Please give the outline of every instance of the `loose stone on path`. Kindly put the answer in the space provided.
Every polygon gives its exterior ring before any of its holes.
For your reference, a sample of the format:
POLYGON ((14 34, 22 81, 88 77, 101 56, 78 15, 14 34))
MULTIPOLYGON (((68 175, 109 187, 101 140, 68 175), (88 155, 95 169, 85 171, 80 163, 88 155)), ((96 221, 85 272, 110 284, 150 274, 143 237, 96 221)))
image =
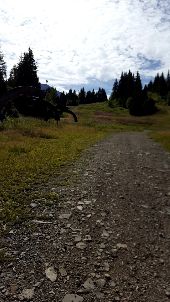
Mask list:
POLYGON ((76 245, 77 248, 82 250, 86 248, 86 244, 83 242, 78 242, 76 245))
POLYGON ((52 281, 52 282, 56 281, 57 277, 57 275, 56 271, 55 271, 53 266, 49 267, 45 270, 46 277, 52 281))
POLYGON ((59 217, 59 219, 69 219, 71 217, 72 213, 63 213, 65 214, 60 214, 59 217))
POLYGON ((88 291, 94 290, 95 286, 93 280, 90 278, 89 278, 84 282, 83 287, 88 291))
POLYGON ((34 288, 29 288, 31 289, 23 289, 22 293, 20 294, 19 295, 19 300, 31 300, 33 298, 34 292, 34 288))

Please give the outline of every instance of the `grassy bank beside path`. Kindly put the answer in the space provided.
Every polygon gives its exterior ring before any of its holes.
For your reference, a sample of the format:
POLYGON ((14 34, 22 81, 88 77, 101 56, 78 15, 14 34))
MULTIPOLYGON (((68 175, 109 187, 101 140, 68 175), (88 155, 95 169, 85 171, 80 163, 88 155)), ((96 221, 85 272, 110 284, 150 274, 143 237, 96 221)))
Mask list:
POLYGON ((0 132, 0 208, 0 220, 14 220, 18 217, 21 217, 27 203, 26 197, 30 203, 30 199, 27 193, 31 187, 47 181, 51 177, 55 177, 59 170, 59 168, 72 161, 86 148, 104 136, 104 132, 79 125, 61 123, 58 127, 55 121, 44 122, 39 120, 22 118, 18 120, 9 120, 5 122, 0 132))
MULTIPOLYGON (((162 107, 160 112, 152 116, 142 117, 133 117, 129 115, 127 110, 118 108, 114 109, 109 108, 106 103, 97 103, 99 104, 81 105, 72 109, 78 116, 78 123, 73 123, 72 118, 66 115, 61 121, 58 126, 54 120, 46 122, 36 119, 29 118, 9 119, 0 125, 0 220, 4 222, 11 221, 17 221, 21 219, 26 219, 28 215, 27 207, 33 198, 32 193, 32 188, 46 183, 50 177, 55 177, 60 173, 61 167, 66 166, 79 156, 82 151, 97 141, 114 132, 121 131, 140 131, 149 130, 149 135, 160 143, 168 150, 170 150, 170 107, 162 107)), ((49 192, 49 197, 57 200, 57 196, 53 195, 49 192)))

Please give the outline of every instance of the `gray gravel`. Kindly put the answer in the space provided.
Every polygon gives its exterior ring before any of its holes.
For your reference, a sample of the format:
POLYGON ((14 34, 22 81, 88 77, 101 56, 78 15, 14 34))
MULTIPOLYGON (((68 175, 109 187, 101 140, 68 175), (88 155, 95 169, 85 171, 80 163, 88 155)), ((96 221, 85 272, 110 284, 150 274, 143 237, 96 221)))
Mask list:
POLYGON ((57 179, 49 180, 48 184, 39 190, 47 190, 59 194, 59 201, 46 205, 39 200, 33 200, 30 207, 35 217, 27 222, 13 226, 9 230, 3 239, 7 255, 12 260, 0 265, 0 301, 4 302, 25 301, 45 302, 49 301, 62 302, 103 301, 168 302, 170 298, 170 176, 169 169, 170 165, 170 155, 143 133, 120 133, 112 136, 98 143, 84 153, 81 158, 75 163, 57 179), (61 185, 62 180, 69 181, 67 185, 61 185))

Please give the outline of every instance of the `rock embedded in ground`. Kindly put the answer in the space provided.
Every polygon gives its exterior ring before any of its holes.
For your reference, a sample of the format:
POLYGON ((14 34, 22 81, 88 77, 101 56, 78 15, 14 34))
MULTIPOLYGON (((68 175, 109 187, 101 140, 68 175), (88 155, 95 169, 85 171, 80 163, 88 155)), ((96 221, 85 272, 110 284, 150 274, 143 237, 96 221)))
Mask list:
POLYGON ((34 288, 29 288, 27 289, 23 289, 23 290, 19 296, 18 295, 19 299, 20 300, 31 300, 33 298, 34 294, 34 288))
POLYGON ((102 288, 105 286, 106 282, 106 280, 104 279, 99 279, 95 281, 97 282, 96 283, 97 287, 102 288))
POLYGON ((53 266, 49 266, 51 267, 48 267, 45 271, 46 276, 49 280, 53 282, 56 281, 57 277, 57 274, 53 266))
POLYGON ((72 213, 64 213, 59 215, 59 219, 69 219, 71 217, 72 213))
POLYGON ((104 270, 104 271, 109 272, 110 268, 109 263, 106 261, 105 261, 103 266, 104 270))
POLYGON ((87 245, 83 242, 81 242, 81 241, 77 243, 76 246, 77 248, 82 250, 86 248, 87 245))
POLYGON ((90 278, 89 278, 84 282, 83 286, 87 291, 91 291, 95 289, 95 286, 93 280, 90 278))
POLYGON ((170 287, 168 288, 167 288, 165 292, 166 296, 170 298, 170 287))
POLYGON ((112 287, 115 287, 116 285, 117 284, 113 281, 112 281, 108 284, 112 287))
POLYGON ((103 230, 102 235, 103 238, 108 238, 109 237, 109 233, 105 230, 103 230))
POLYGON ((67 272, 65 268, 61 266, 59 267, 59 271, 62 277, 63 277, 67 276, 67 272))
POLYGON ((80 242, 82 240, 82 236, 80 235, 79 235, 75 237, 74 240, 76 242, 80 242))
POLYGON ((38 204, 33 202, 30 204, 31 208, 35 208, 39 205, 38 204))
POLYGON ((83 210, 83 206, 79 205, 77 207, 78 210, 82 211, 83 210))
POLYGON ((118 243, 116 246, 118 249, 127 249, 127 244, 118 243))

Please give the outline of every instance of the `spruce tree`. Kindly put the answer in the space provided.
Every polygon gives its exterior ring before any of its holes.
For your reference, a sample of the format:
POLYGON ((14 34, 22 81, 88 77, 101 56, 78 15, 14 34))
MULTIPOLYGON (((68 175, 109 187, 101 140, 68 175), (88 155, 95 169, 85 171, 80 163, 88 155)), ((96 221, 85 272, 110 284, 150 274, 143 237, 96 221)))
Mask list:
POLYGON ((163 97, 165 97, 167 94, 167 84, 163 73, 162 73, 159 79, 160 84, 158 85, 160 85, 160 89, 159 94, 163 97))
POLYGON ((10 74, 8 80, 8 86, 12 88, 16 87, 17 85, 16 81, 17 79, 17 67, 18 66, 14 65, 10 72, 10 74))
POLYGON ((81 104, 85 104, 86 100, 86 93, 84 87, 82 88, 81 89, 78 96, 79 102, 81 104))
POLYGON ((18 64, 18 65, 13 67, 10 74, 9 83, 10 83, 14 86, 33 86, 37 88, 40 88, 39 80, 37 74, 37 68, 33 53, 33 52, 30 47, 28 50, 28 52, 26 52, 22 55, 18 64))
POLYGON ((86 104, 88 104, 92 103, 92 93, 89 89, 89 91, 87 91, 86 96, 86 104))
POLYGON ((100 87, 97 93, 97 102, 103 102, 107 101, 107 95, 105 89, 101 88, 100 87))
POLYGON ((114 99, 118 98, 118 90, 119 86, 118 81, 116 78, 113 85, 111 96, 110 94, 110 100, 114 100, 114 99))
POLYGON ((142 85, 139 72, 137 72, 134 82, 134 93, 132 94, 137 95, 141 94, 142 90, 142 85))

